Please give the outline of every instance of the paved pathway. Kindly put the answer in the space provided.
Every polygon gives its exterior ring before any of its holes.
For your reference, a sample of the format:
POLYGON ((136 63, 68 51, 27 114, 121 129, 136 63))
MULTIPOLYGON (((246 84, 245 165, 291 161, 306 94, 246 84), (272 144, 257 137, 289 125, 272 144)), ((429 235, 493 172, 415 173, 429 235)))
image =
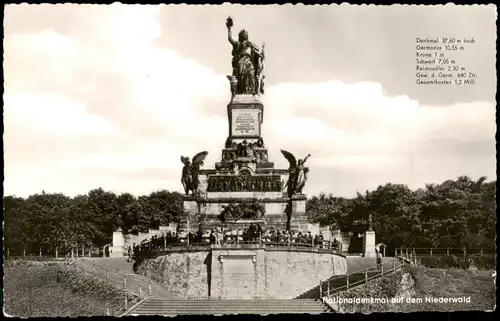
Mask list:
POLYGON ((148 277, 133 273, 133 262, 127 262, 125 258, 85 258, 75 263, 80 267, 84 267, 86 271, 92 272, 96 276, 103 279, 106 279, 106 270, 108 270, 108 280, 120 288, 124 288, 125 279, 126 277, 126 287, 128 291, 138 294, 147 295, 149 291, 149 284, 151 284, 151 295, 155 297, 171 299, 177 298, 176 296, 156 282, 148 277))

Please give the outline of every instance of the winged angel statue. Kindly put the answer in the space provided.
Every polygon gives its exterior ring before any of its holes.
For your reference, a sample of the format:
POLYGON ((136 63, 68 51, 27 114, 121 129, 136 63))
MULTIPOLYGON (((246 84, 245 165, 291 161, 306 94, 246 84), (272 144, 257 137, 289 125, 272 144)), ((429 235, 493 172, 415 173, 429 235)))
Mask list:
POLYGON ((289 178, 287 184, 287 191, 288 197, 292 197, 295 194, 301 194, 307 180, 309 169, 303 165, 311 155, 309 153, 303 160, 299 158, 298 163, 293 154, 284 150, 280 150, 284 156, 288 161, 290 165, 289 170, 289 178))
POLYGON ((190 190, 194 196, 196 192, 199 184, 198 176, 198 172, 200 168, 205 163, 203 163, 208 153, 206 150, 195 155, 192 159, 192 164, 190 161, 189 157, 181 156, 181 160, 184 166, 182 170, 182 176, 181 181, 183 185, 186 195, 189 195, 190 190))

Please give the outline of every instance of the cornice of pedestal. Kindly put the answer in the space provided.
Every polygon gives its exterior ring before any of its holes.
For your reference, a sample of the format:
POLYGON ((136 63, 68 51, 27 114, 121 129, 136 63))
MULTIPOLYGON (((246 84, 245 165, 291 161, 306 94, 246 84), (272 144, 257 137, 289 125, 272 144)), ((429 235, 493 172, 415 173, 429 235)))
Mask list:
POLYGON ((195 201, 201 197, 194 195, 189 194, 191 195, 189 195, 183 194, 182 196, 182 200, 185 201, 195 201))
POLYGON ((218 197, 216 198, 200 198, 196 200, 197 202, 202 203, 230 203, 247 202, 256 201, 260 203, 286 203, 290 200, 286 197, 282 198, 275 198, 245 197, 218 197))
MULTIPOLYGON (((250 141, 257 140, 260 138, 262 139, 262 136, 258 135, 231 135, 227 138, 231 139, 231 141, 235 141, 250 140, 250 141)), ((237 147, 236 146, 233 146, 229 147, 225 147, 224 146, 223 151, 231 151, 236 150, 237 147)), ((267 150, 267 147, 262 147, 254 146, 255 149, 260 150, 267 150)))
MULTIPOLYGON (((261 162, 262 163, 257 163, 257 168, 256 172, 260 174, 264 174, 279 175, 289 174, 289 171, 286 169, 278 169, 267 167, 259 167, 259 164, 263 164, 263 166, 266 162, 261 162)), ((275 164, 272 162, 267 162, 268 163, 275 164)))
POLYGON ((200 169, 198 173, 201 175, 213 175, 219 173, 217 172, 220 172, 215 169, 200 169))
POLYGON ((293 195, 291 199, 293 200, 291 201, 298 200, 307 200, 307 196, 304 194, 295 194, 297 195, 293 195))
POLYGON ((240 94, 236 94, 231 100, 228 105, 228 106, 237 105, 248 105, 255 104, 263 106, 259 95, 240 94))
MULTIPOLYGON (((307 200, 306 195, 302 194, 297 195, 293 195, 291 199, 285 196, 280 198, 270 197, 250 197, 246 196, 238 197, 210 197, 192 196, 188 196, 184 195, 183 200, 186 201, 195 201, 198 203, 227 203, 257 201, 260 203, 286 203, 290 201, 303 201, 307 200)), ((227 193, 232 193, 230 192, 224 192, 227 193)))
MULTIPOLYGON (((260 175, 258 174, 267 175, 285 175, 290 173, 287 169, 274 169, 274 162, 268 162, 260 161, 262 162, 248 161, 237 161, 241 164, 250 163, 256 163, 256 167, 255 174, 260 175)), ((215 175, 220 173, 224 175, 234 175, 233 171, 228 169, 224 170, 208 169, 200 169, 199 172, 200 175, 215 175)), ((217 162, 221 164, 223 162, 217 162)))

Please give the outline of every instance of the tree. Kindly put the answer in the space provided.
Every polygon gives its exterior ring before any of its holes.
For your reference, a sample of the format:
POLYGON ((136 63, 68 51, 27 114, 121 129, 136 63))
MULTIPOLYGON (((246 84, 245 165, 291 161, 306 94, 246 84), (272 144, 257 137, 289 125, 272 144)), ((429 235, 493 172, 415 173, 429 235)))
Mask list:
POLYGON ((462 176, 454 180, 448 180, 440 184, 427 184, 425 188, 413 191, 404 185, 388 183, 380 186, 373 191, 367 191, 363 194, 357 193, 356 197, 349 199, 341 199, 331 196, 327 197, 323 194, 308 201, 307 209, 310 220, 351 232, 355 235, 364 233, 367 228, 367 219, 369 214, 373 214, 373 227, 379 240, 383 241, 388 247, 389 251, 395 247, 492 247, 496 234, 494 227, 496 219, 496 182, 486 182, 486 177, 481 177, 475 181, 466 176, 462 176))
POLYGON ((327 197, 324 193, 320 193, 319 197, 315 196, 308 200, 306 207, 306 212, 307 212, 309 221, 316 223, 320 223, 320 225, 329 225, 338 228, 346 219, 344 211, 348 201, 347 199, 340 197, 335 197, 330 193, 327 197))

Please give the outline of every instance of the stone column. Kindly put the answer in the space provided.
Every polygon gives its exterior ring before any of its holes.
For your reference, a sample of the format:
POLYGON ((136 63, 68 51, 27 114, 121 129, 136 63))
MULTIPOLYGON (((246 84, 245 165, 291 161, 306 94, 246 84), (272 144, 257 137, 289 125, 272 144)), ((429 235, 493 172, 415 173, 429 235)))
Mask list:
POLYGON ((366 257, 376 257, 375 244, 375 232, 371 230, 367 230, 369 231, 366 231, 364 236, 363 239, 363 256, 366 257))
POLYGON ((364 257, 377 257, 375 246, 376 245, 375 240, 375 232, 373 231, 372 222, 372 214, 369 214, 368 223, 368 229, 365 233, 363 240, 363 249, 364 257))
POLYGON ((110 254, 110 257, 123 257, 125 252, 125 238, 121 229, 120 227, 118 230, 113 233, 113 241, 112 250, 110 254))

